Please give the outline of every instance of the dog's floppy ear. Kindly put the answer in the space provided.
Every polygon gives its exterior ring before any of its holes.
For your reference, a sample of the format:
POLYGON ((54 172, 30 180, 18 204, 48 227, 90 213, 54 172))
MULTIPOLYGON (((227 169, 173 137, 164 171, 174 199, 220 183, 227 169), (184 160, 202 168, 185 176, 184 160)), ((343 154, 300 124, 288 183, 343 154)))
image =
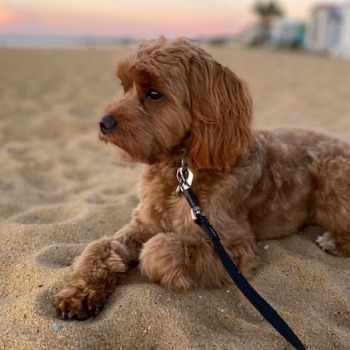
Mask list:
POLYGON ((251 139, 252 133, 252 104, 250 95, 242 81, 231 71, 227 68, 222 66, 203 50, 197 47, 191 47, 192 52, 189 69, 190 110, 193 120, 190 143, 187 158, 189 165, 194 169, 201 169, 201 168, 222 170, 227 169, 235 163, 237 157, 245 151, 251 139))

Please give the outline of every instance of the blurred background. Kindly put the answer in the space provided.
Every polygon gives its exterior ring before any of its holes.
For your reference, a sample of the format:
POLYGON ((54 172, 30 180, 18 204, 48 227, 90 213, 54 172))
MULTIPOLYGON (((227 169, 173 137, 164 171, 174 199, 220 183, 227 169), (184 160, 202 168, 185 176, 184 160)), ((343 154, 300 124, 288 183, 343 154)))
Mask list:
POLYGON ((302 0, 262 1, 253 0, 241 1, 218 0, 188 1, 184 0, 170 1, 155 0, 147 3, 141 0, 120 1, 106 0, 78 0, 73 2, 66 0, 51 2, 40 0, 31 1, 25 0, 1 0, 0 5, 0 45, 9 47, 16 46, 101 46, 121 44, 144 38, 148 39, 155 38, 162 34, 168 37, 185 36, 195 39, 219 43, 230 42, 239 40, 251 45, 267 44, 277 46, 304 48, 350 56, 350 2, 339 0, 330 0, 324 3, 317 0, 302 0))

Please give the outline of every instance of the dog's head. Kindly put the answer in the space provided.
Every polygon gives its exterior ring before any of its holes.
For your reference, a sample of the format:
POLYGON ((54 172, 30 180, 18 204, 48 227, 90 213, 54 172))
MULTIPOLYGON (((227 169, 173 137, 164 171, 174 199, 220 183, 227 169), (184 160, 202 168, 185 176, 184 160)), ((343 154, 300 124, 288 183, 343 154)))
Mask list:
POLYGON ((119 63, 117 73, 123 85, 125 94, 121 100, 109 106, 100 122, 101 138, 123 150, 129 160, 150 164, 168 159, 172 160, 184 158, 192 169, 227 169, 235 162, 236 158, 246 150, 252 135, 252 117, 250 96, 241 80, 229 69, 222 66, 203 50, 196 45, 184 39, 168 41, 162 38, 155 42, 142 42, 133 56, 119 63))

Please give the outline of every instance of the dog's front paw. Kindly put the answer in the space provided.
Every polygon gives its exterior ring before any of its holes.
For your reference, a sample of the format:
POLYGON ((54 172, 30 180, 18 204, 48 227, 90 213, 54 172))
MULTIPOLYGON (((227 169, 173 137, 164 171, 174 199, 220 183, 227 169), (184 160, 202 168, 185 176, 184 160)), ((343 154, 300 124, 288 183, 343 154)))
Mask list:
POLYGON ((68 286, 60 292, 54 296, 54 301, 53 303, 59 317, 63 319, 68 319, 85 320, 92 316, 96 316, 102 309, 103 305, 105 301, 105 297, 101 295, 95 291, 87 287, 81 288, 74 286, 68 286))

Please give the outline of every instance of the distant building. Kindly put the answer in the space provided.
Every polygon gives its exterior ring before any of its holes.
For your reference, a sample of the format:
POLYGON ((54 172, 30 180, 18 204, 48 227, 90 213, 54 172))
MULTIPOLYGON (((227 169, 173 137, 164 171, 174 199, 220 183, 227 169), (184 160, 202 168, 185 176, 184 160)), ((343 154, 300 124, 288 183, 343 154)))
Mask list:
POLYGON ((249 46, 254 46, 261 45, 264 43, 263 34, 264 34, 262 29, 260 25, 255 24, 245 29, 240 35, 240 37, 243 43, 249 46))
POLYGON ((274 22, 271 29, 269 41, 269 44, 276 47, 297 48, 303 48, 305 43, 305 30, 306 28, 305 23, 299 21, 288 19, 282 19, 274 22))
POLYGON ((330 5, 324 4, 316 5, 312 10, 311 15, 311 19, 307 36, 307 47, 311 50, 319 52, 329 53, 344 56, 350 58, 350 2, 342 5, 330 5))
POLYGON ((342 23, 339 35, 339 38, 338 45, 331 51, 335 54, 350 58, 350 2, 339 7, 340 14, 341 18, 341 23, 342 23))

